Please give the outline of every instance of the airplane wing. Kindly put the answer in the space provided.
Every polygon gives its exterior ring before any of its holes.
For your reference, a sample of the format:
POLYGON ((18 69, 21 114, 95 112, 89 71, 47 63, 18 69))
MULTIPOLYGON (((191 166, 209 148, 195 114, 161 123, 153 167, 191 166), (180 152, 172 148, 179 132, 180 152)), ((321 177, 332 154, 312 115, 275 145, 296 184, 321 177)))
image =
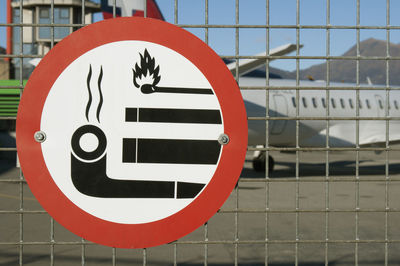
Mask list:
MULTIPOLYGON (((359 138, 358 142, 360 147, 386 147, 386 121, 360 121, 359 130, 359 138)), ((353 122, 341 123, 330 126, 329 131, 329 147, 354 147, 356 144, 356 125, 354 121, 353 122)), ((315 135, 300 142, 302 146, 313 147, 322 147, 326 145, 326 131, 325 129, 315 135)), ((388 137, 389 141, 389 145, 400 144, 400 125, 396 123, 390 123, 388 137)))
MULTIPOLYGON (((239 76, 243 75, 265 64, 267 59, 261 58, 258 59, 245 59, 239 60, 238 66, 239 70, 239 76)), ((296 44, 287 44, 280 46, 270 50, 269 52, 269 56, 279 56, 287 54, 296 50, 297 46, 296 44)), ((236 73, 236 62, 232 62, 227 65, 227 66, 231 72, 235 77, 236 73)), ((257 56, 264 56, 268 55, 264 52, 260 54, 257 54, 257 56)), ((300 45, 299 48, 303 48, 303 45, 300 45)), ((274 59, 270 59, 270 61, 272 60, 274 59)))
MULTIPOLYGON (((360 121, 360 146, 368 147, 369 146, 380 146, 384 147, 386 144, 386 121, 360 121)), ((391 123, 395 121, 389 121, 389 130, 388 135, 389 145, 392 145, 400 143, 400 124, 396 123, 391 123)))
POLYGON ((34 66, 36 67, 40 62, 42 58, 35 58, 31 60, 30 59, 29 63, 34 66))

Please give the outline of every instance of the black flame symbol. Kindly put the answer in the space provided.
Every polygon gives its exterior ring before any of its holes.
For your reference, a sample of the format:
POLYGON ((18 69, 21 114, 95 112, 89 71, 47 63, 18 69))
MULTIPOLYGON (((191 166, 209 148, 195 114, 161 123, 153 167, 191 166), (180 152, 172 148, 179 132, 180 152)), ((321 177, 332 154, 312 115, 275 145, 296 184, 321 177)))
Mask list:
MULTIPOLYGON (((155 86, 159 83, 161 77, 159 74, 159 70, 160 70, 159 66, 155 67, 155 59, 151 57, 147 50, 148 49, 145 49, 144 54, 145 55, 143 55, 139 53, 140 57, 140 67, 136 62, 135 68, 131 70, 133 70, 133 81, 134 85, 138 88, 142 88, 142 92, 146 93, 144 90, 153 90, 155 86), (138 79, 142 79, 144 77, 152 77, 153 81, 151 84, 143 84, 139 85, 138 83, 138 79)), ((147 92, 147 93, 151 93, 152 91, 147 92)))

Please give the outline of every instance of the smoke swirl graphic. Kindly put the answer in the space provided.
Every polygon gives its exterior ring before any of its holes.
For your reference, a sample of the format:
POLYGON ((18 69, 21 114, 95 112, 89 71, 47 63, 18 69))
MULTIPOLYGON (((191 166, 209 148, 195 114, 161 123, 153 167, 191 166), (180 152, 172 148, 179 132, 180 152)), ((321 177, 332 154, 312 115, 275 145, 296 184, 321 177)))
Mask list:
POLYGON ((87 85, 89 97, 88 102, 86 108, 86 118, 89 123, 89 112, 92 101, 92 97, 90 85, 90 82, 92 74, 92 68, 90 64, 89 71, 87 78, 87 85))
MULTIPOLYGON (((93 99, 92 92, 92 88, 91 90, 90 84, 92 76, 92 68, 90 64, 89 69, 89 71, 87 77, 88 100, 86 107, 86 110, 85 115, 88 122, 90 122, 89 114, 93 99)), ((97 107, 96 116, 98 122, 100 123, 100 114, 103 103, 103 97, 101 85, 103 76, 103 71, 102 66, 101 66, 99 75, 97 83, 99 94, 99 102, 97 107)))
POLYGON ((98 121, 100 124, 100 120, 99 117, 101 109, 103 102, 103 97, 101 87, 101 83, 103 75, 103 70, 101 65, 101 68, 98 80, 98 84, 99 94, 100 98, 97 110, 96 115, 98 121))

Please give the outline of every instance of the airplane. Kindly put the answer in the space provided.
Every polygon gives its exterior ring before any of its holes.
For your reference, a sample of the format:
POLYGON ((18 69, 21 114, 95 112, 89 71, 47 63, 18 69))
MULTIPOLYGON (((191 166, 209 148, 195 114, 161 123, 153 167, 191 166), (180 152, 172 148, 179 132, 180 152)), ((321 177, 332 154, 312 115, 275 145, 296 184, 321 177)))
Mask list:
MULTIPOLYGON (((266 56, 282 56, 297 50, 297 44, 286 44, 270 50, 268 53, 259 54, 256 59, 243 59, 233 62, 227 63, 227 67, 236 78, 240 88, 248 88, 241 90, 248 118, 248 145, 255 147, 252 162, 255 171, 265 171, 267 165, 266 156, 266 147, 290 148, 303 147, 361 147, 378 146, 385 147, 386 143, 395 145, 400 139, 400 121, 392 118, 400 117, 400 90, 392 90, 386 95, 385 86, 373 86, 368 78, 368 85, 361 85, 320 81, 283 79, 270 77, 266 84, 266 75, 254 75, 258 69, 266 64, 266 56), (360 87, 358 96, 356 87, 360 87), (268 119, 268 135, 266 128, 268 119), (267 91, 268 93, 268 109, 267 106, 267 91), (300 88, 297 95, 296 88, 300 88), (386 126, 388 120, 388 131, 386 126)), ((116 0, 116 16, 144 16, 144 0, 116 0)), ((155 0, 147 0, 147 7, 148 16, 156 19, 165 20, 155 0)), ((101 0, 103 15, 105 19, 113 17, 113 0, 101 0)), ((268 171, 272 173, 274 166, 274 160, 270 154, 268 160, 268 171)), ((303 45, 299 45, 298 49, 302 49, 303 45)), ((271 57, 269 61, 275 60, 271 57)))
MULTIPOLYGON (((329 96, 327 98, 326 81, 314 81, 300 80, 296 87, 296 80, 269 79, 269 86, 275 89, 269 91, 269 115, 273 120, 269 120, 268 135, 268 147, 317 147, 321 148, 328 147, 357 147, 386 147, 386 140, 390 145, 398 143, 400 139, 400 125, 399 120, 388 120, 389 126, 386 130, 386 110, 389 118, 395 118, 400 116, 400 93, 397 89, 390 91, 388 105, 386 107, 386 93, 384 86, 369 87, 362 85, 365 90, 360 89, 357 101, 356 84, 329 83, 329 96), (297 97, 295 87, 307 88, 306 90, 300 89, 297 97), (296 140, 296 120, 298 120, 298 137, 296 140), (281 87, 289 88, 291 89, 277 89, 281 87), (358 115, 357 112, 357 102, 358 102, 358 115)), ((249 145, 263 149, 266 144, 266 89, 262 90, 242 90, 242 94, 245 104, 248 117, 249 137, 249 145)), ((265 87, 265 79, 250 77, 240 77, 239 82, 239 87, 265 87)), ((253 168, 257 171, 265 171, 266 165, 265 151, 255 151, 253 161, 253 168)), ((274 163, 273 158, 268 156, 269 172, 273 171, 274 163)))
MULTIPOLYGON (((248 124, 249 132, 248 145, 256 147, 253 159, 253 168, 257 171, 266 171, 266 144, 270 147, 321 147, 360 147, 379 146, 384 147, 388 144, 396 144, 400 139, 400 121, 392 118, 400 117, 400 90, 392 90, 387 93, 384 86, 373 86, 369 78, 367 85, 361 85, 321 81, 280 79, 270 77, 266 85, 266 76, 254 75, 254 71, 266 64, 266 52, 255 59, 244 59, 228 63, 227 66, 238 82, 240 88, 250 88, 241 91, 249 120, 248 124), (266 132, 266 120, 268 120, 268 136, 266 132), (267 115, 267 88, 268 90, 268 118, 267 115), (296 88, 300 88, 297 95, 296 88), (386 126, 388 122, 388 131, 386 126)), ((267 56, 282 56, 302 48, 303 45, 287 44, 270 50, 267 56)), ((149 16, 164 20, 155 0, 147 0, 148 10, 152 10, 149 16)), ((268 161, 269 173, 274 169, 274 160, 269 154, 268 161)), ((134 11, 124 11, 129 14, 140 15, 134 11)), ((120 0, 121 6, 125 3, 134 1, 120 0)), ((103 5, 107 0, 102 0, 103 5)))

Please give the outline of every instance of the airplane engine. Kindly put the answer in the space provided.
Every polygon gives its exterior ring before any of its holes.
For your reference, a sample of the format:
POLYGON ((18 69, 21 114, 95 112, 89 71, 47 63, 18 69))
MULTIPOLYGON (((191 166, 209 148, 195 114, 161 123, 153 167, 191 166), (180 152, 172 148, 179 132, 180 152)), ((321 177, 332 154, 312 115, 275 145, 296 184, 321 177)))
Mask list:
MULTIPOLYGON (((264 152, 260 152, 258 155, 253 158, 253 163, 252 161, 253 167, 253 169, 257 172, 262 172, 266 170, 266 153, 264 152)), ((273 170, 274 166, 274 159, 271 157, 273 156, 268 156, 268 164, 269 172, 270 174, 273 170)))

